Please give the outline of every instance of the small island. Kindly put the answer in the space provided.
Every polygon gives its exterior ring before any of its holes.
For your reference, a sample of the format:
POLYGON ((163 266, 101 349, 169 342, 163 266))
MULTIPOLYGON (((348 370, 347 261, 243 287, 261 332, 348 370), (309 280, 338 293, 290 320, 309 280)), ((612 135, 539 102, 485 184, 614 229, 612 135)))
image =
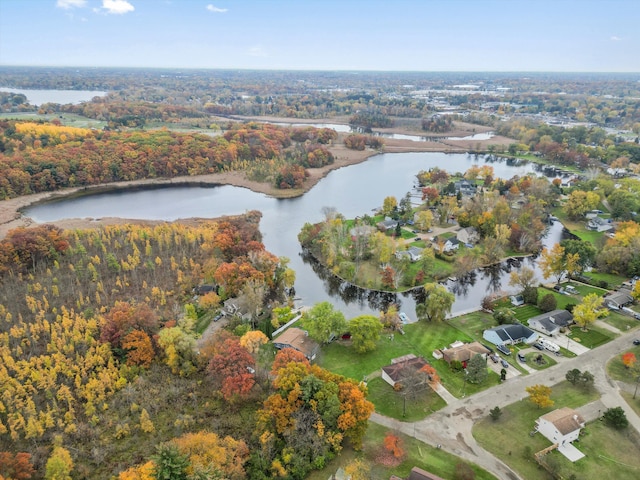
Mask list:
POLYGON ((305 224, 298 237, 304 250, 334 274, 351 283, 366 289, 397 292, 423 286, 427 282, 437 282, 452 277, 463 277, 478 268, 498 263, 509 257, 520 257, 540 252, 542 238, 549 222, 550 210, 556 203, 560 194, 560 180, 530 176, 516 177, 506 180, 494 177, 493 168, 485 165, 472 167, 462 174, 451 175, 437 167, 417 173, 418 187, 399 200, 388 195, 374 215, 365 214, 348 220, 332 207, 323 207, 324 221, 314 224, 305 224))

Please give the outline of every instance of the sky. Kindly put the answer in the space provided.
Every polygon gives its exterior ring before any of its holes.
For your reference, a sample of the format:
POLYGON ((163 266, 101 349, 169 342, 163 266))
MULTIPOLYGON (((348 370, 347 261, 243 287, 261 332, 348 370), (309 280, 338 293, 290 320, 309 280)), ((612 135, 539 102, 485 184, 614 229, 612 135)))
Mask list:
POLYGON ((316 70, 454 71, 640 72, 640 0, 239 0, 0 0, 0 65, 263 69, 316 70))

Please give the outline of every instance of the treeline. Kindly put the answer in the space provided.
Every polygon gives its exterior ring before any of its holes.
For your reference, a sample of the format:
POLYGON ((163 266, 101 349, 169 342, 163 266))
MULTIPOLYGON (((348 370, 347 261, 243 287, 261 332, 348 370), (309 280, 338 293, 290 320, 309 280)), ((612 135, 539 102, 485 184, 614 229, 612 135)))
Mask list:
POLYGON ((312 140, 314 136, 306 132, 307 141, 299 148, 291 152, 292 135, 298 138, 302 135, 295 130, 283 129, 267 124, 235 124, 223 135, 218 137, 196 134, 184 134, 167 131, 108 132, 29 122, 1 121, 0 126, 0 200, 45 191, 53 191, 61 188, 93 185, 112 182, 164 177, 189 176, 237 170, 249 171, 261 165, 267 169, 264 180, 274 180, 275 173, 287 163, 304 167, 319 167, 333 162, 333 156, 321 142, 330 142, 333 137, 322 128, 315 136, 317 143, 312 140))
POLYGON ((601 128, 580 126, 568 128, 517 120, 509 122, 501 122, 496 127, 496 133, 507 137, 516 139, 521 143, 513 145, 510 149, 513 154, 517 151, 539 151, 548 159, 554 163, 562 165, 575 165, 583 169, 601 162, 611 164, 621 157, 625 157, 632 163, 640 164, 640 145, 633 142, 621 142, 601 128))

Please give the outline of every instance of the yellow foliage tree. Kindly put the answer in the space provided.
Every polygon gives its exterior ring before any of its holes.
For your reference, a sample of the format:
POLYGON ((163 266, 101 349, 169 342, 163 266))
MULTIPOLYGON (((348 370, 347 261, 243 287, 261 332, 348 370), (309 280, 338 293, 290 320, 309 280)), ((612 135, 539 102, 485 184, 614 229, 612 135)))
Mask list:
POLYGON ((254 354, 258 352, 261 346, 267 343, 268 339, 264 333, 258 330, 254 330, 246 333, 240 339, 240 345, 246 349, 249 353, 254 354))
POLYGON ((529 393, 529 398, 531 402, 538 406, 538 408, 545 408, 553 406, 554 402, 550 398, 551 392, 551 388, 545 385, 539 384, 526 387, 526 392, 529 393))

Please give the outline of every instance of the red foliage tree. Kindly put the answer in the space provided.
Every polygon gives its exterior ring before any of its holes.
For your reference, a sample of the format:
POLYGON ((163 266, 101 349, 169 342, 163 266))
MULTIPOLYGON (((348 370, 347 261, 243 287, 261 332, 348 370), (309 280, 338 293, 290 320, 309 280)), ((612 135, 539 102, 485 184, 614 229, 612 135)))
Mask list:
POLYGON ((26 480, 31 479, 36 472, 31 462, 31 455, 28 453, 21 452, 14 454, 7 452, 0 452, 0 478, 11 480, 26 480))
POLYGON ((278 351, 274 359, 271 371, 272 375, 277 375, 280 369, 286 367, 289 363, 294 362, 298 362, 309 366, 309 362, 304 354, 292 348, 285 348, 278 351))
POLYGON ((252 355, 244 348, 240 344, 238 338, 228 338, 223 344, 219 346, 218 351, 209 362, 208 369, 209 374, 222 386, 221 390, 224 397, 228 401, 233 399, 236 395, 241 396, 247 395, 255 383, 255 361, 252 355))

